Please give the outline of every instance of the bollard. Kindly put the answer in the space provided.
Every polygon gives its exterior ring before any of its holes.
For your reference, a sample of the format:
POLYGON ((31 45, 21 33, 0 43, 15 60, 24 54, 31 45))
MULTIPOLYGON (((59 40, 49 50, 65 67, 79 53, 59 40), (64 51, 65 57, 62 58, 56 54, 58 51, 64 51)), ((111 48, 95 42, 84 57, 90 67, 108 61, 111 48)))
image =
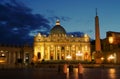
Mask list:
POLYGON ((67 64, 64 64, 63 71, 66 75, 67 72, 67 64))
POLYGON ((78 74, 83 74, 83 67, 79 62, 78 67, 78 74))

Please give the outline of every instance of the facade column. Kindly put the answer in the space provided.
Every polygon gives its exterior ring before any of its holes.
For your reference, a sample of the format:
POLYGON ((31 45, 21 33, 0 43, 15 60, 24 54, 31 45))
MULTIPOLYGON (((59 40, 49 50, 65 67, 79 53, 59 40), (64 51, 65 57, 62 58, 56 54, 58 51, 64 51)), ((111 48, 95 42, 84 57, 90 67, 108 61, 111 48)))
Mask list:
POLYGON ((59 56, 59 60, 61 60, 61 47, 60 45, 59 56))
POLYGON ((50 46, 46 47, 48 48, 47 53, 47 60, 50 60, 50 46))
POLYGON ((72 58, 71 51, 71 45, 69 45, 70 55, 72 58))
POLYGON ((55 47, 53 45, 53 60, 55 60, 55 47))
POLYGON ((57 56, 58 54, 58 46, 55 46, 55 60, 58 60, 57 56))
POLYGON ((76 52, 77 53, 78 53, 77 49, 78 47, 79 46, 75 45, 75 60, 77 60, 76 52))

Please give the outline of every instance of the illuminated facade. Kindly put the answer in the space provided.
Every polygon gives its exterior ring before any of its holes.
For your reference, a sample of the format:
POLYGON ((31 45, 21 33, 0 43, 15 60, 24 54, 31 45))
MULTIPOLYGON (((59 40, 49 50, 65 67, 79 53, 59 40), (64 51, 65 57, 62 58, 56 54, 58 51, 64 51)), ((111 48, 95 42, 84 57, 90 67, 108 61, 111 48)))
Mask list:
POLYGON ((120 32, 117 32, 109 31, 107 32, 106 33, 106 38, 102 40, 102 49, 104 56, 107 62, 108 61, 114 63, 120 63, 120 56, 119 58, 120 54, 120 32))
POLYGON ((91 58, 90 57, 90 37, 86 34, 84 34, 84 35, 80 37, 71 35, 67 35, 65 30, 60 24, 60 20, 59 22, 57 19, 56 24, 50 31, 50 34, 48 36, 44 35, 43 35, 39 33, 34 37, 34 56, 33 61, 49 60, 79 60, 83 61, 88 60, 89 62, 91 58))

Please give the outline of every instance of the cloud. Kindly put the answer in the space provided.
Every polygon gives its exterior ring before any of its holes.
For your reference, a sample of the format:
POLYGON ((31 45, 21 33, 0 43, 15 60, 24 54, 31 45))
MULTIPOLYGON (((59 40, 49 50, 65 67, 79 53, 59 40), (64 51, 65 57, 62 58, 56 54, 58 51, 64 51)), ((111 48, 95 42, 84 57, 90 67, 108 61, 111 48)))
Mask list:
MULTIPOLYGON (((29 43, 33 43, 33 37, 36 33, 41 32, 41 34, 46 34, 48 35, 51 28, 50 25, 50 23, 55 23, 56 19, 59 19, 61 21, 67 21, 67 22, 71 20, 71 18, 70 17, 62 16, 58 16, 54 15, 50 17, 46 18, 43 15, 39 14, 34 14, 32 13, 32 9, 28 7, 18 0, 0 0, 0 34, 1 38, 0 39, 0 43, 7 44, 20 44, 29 43), (48 22, 51 21, 53 22, 48 22)), ((80 36, 84 33, 81 32, 70 32, 72 33, 67 33, 69 34, 80 36)), ((53 11, 49 11, 49 12, 54 13, 53 11)), ((52 26, 54 26, 53 24, 52 26)))
POLYGON ((31 9, 26 6, 21 2, 17 0, 4 0, 0 1, 0 29, 1 27, 0 32, 0 36, 3 38, 0 38, 0 43, 26 43, 29 39, 29 42, 32 42, 33 40, 33 36, 31 36, 31 32, 39 29, 39 33, 40 31, 44 32, 48 32, 50 29, 49 23, 48 19, 44 18, 45 17, 40 14, 34 14, 32 13, 32 9, 31 9))

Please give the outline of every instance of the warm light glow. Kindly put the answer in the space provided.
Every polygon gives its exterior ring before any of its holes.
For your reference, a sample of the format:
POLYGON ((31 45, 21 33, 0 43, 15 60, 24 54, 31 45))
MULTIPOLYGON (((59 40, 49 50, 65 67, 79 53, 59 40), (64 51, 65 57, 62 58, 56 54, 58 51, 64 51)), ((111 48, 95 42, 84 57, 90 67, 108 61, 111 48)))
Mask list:
POLYGON ((67 59, 71 59, 71 56, 69 55, 66 56, 67 59))
POLYGON ((109 73, 113 73, 112 74, 116 72, 115 69, 109 69, 109 73))
POLYGON ((104 57, 101 57, 102 62, 104 59, 104 57))
POLYGON ((112 55, 111 54, 108 58, 108 60, 110 60, 114 59, 114 56, 112 55))
POLYGON ((79 50, 77 54, 76 52, 76 56, 82 56, 83 55, 79 50))
POLYGON ((107 39, 109 39, 109 43, 112 44, 114 40, 112 36, 107 39))
POLYGON ((60 46, 58 46, 58 50, 60 50, 60 46))
POLYGON ((109 75, 110 79, 116 79, 115 72, 116 74, 116 69, 109 69, 109 72, 107 73, 111 73, 109 75))
POLYGON ((4 60, 0 60, 0 63, 4 63, 6 61, 4 60))
POLYGON ((0 55, 3 57, 6 55, 3 53, 0 55))
POLYGON ((1 52, 3 52, 3 50, 0 51, 1 52))
POLYGON ((114 59, 114 56, 112 55, 108 58, 113 59, 114 59))

